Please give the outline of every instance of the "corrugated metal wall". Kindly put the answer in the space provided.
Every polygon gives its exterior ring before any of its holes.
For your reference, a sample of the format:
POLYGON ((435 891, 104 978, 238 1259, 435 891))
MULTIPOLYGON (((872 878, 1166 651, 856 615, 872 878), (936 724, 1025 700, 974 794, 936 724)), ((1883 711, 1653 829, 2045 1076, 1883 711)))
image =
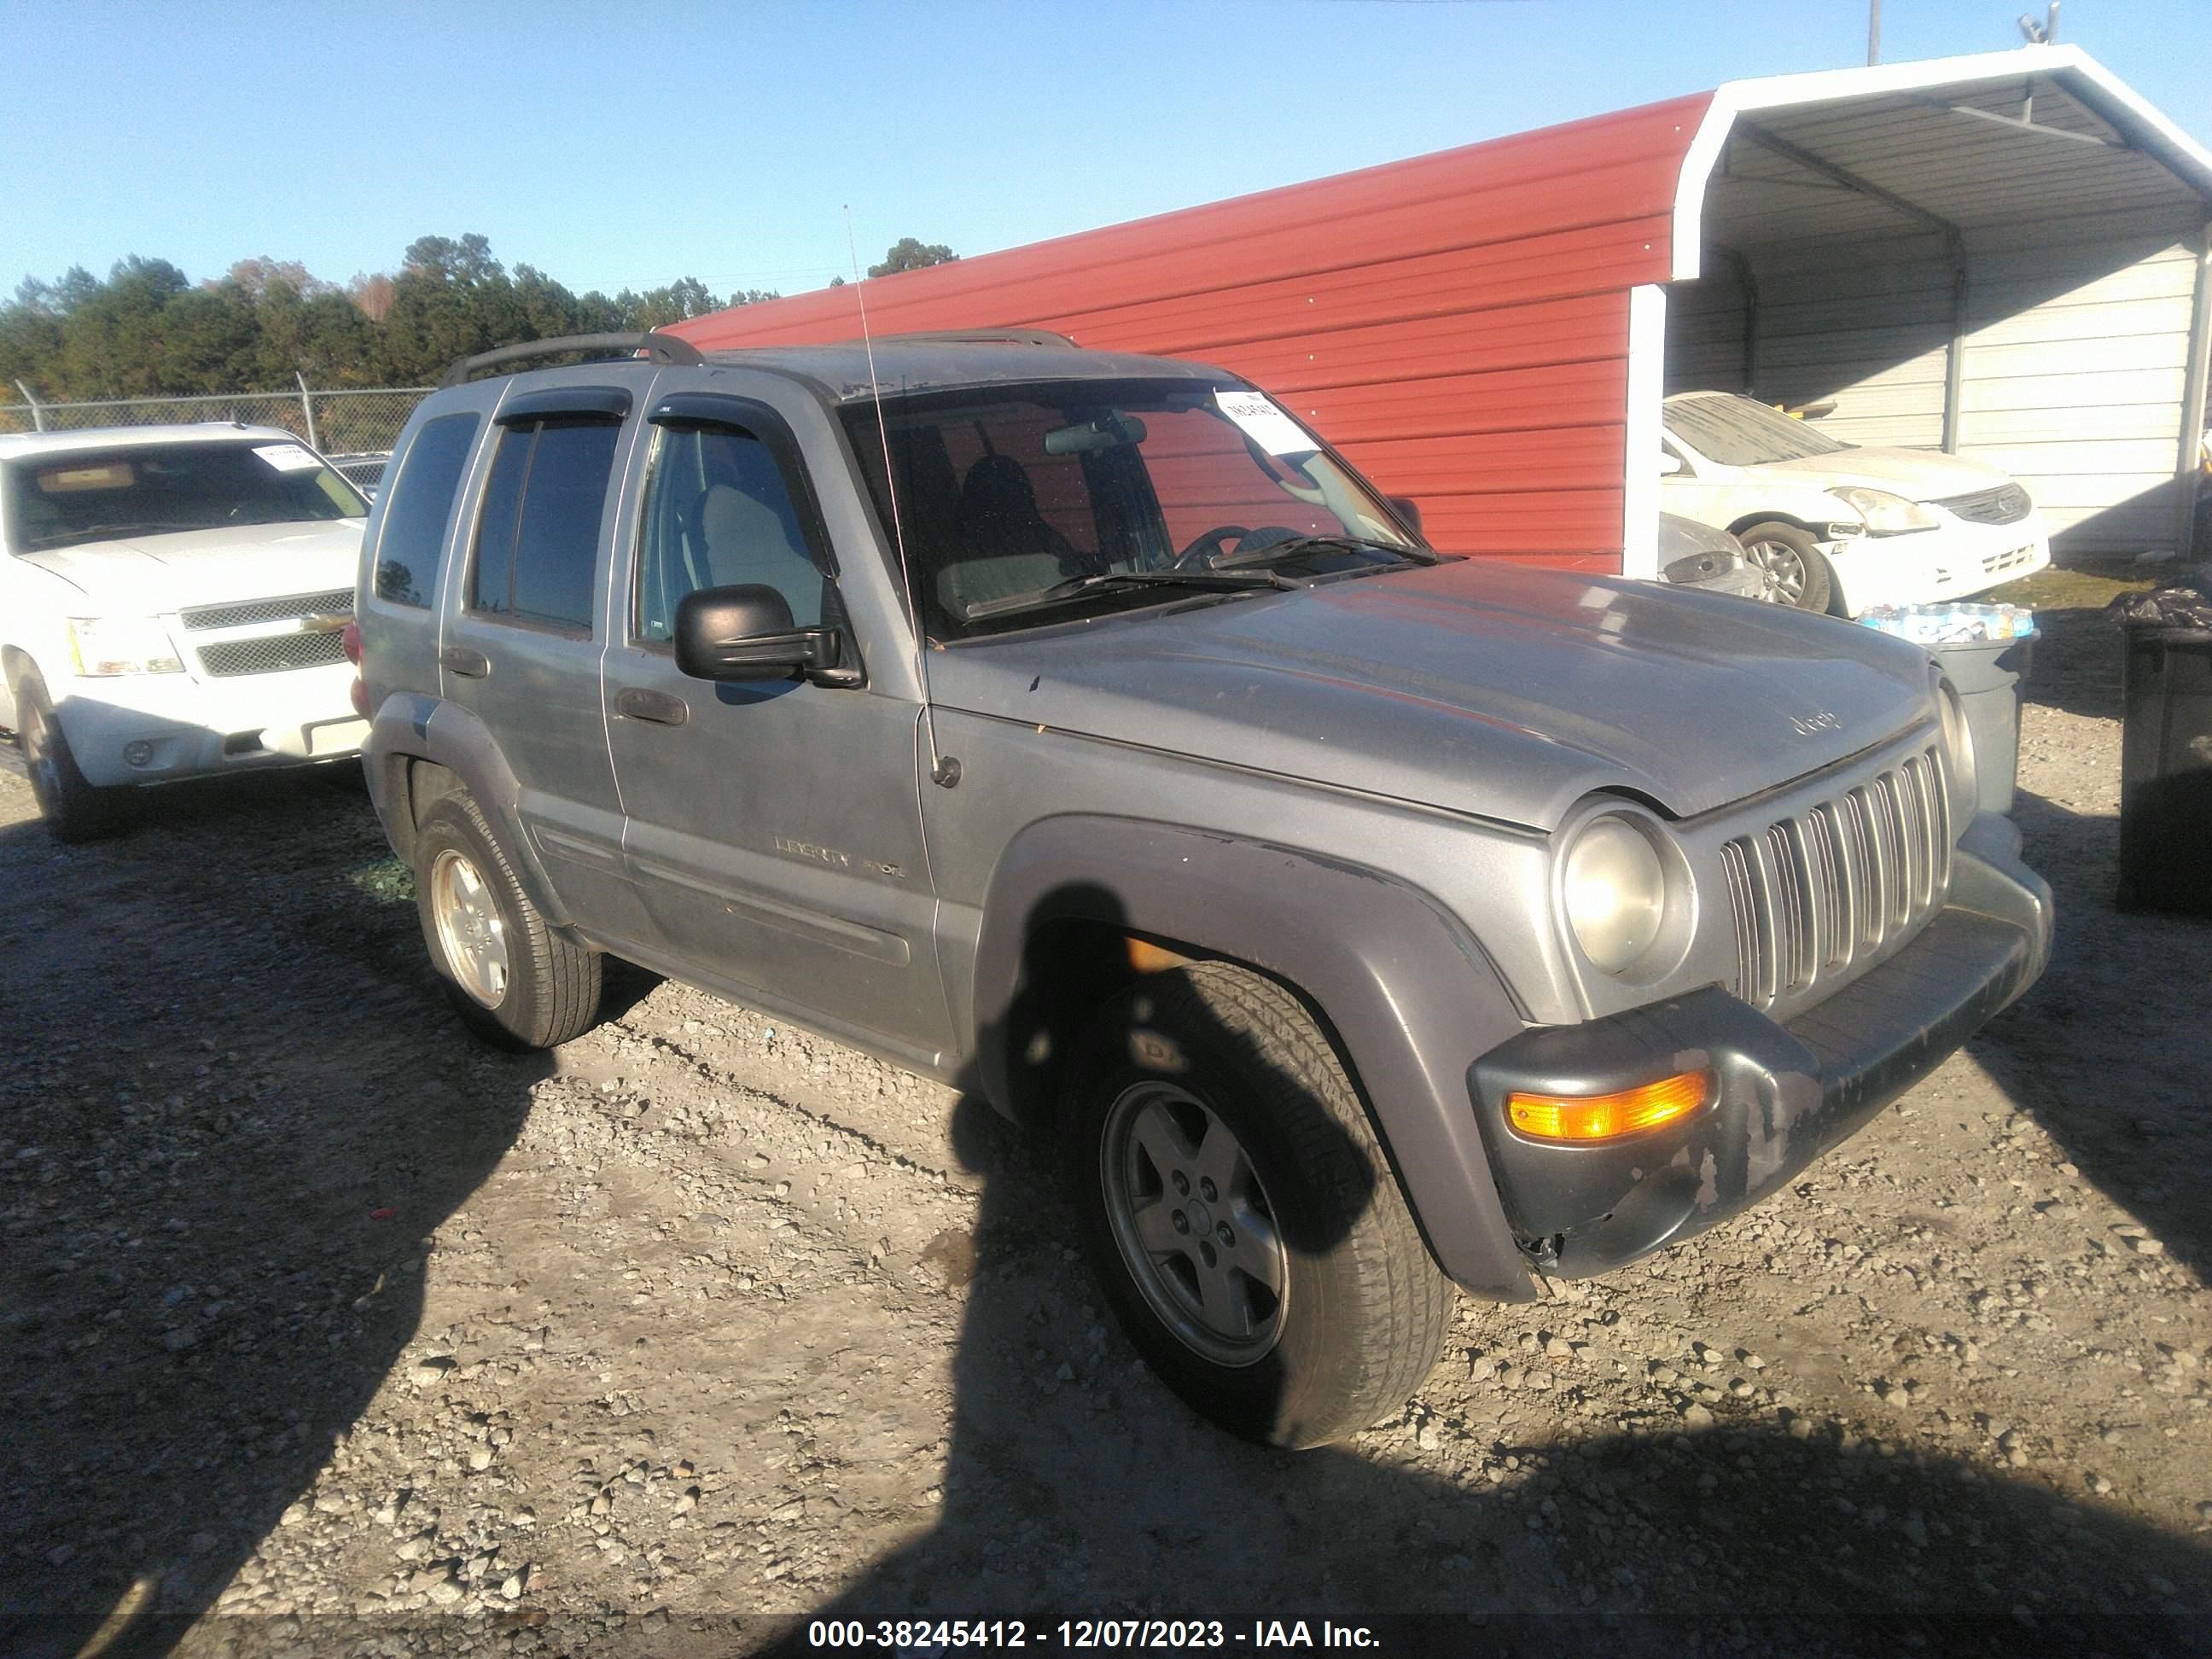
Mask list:
POLYGON ((1702 279, 1670 289, 1666 390, 1748 391, 1769 402, 1797 405, 1833 398, 1838 407, 1819 425, 1842 441, 1865 445, 1940 447, 1946 357, 1952 313, 1952 273, 1939 236, 1932 235, 1796 241, 1747 250, 1757 303, 1757 332, 1746 359, 1747 292, 1735 260, 1724 255, 1705 258, 1702 279))
MULTIPOLYGON (((1058 329, 1087 346, 1191 356, 1217 363, 1267 387, 1326 434, 1386 490, 1417 499, 1432 540, 1466 550, 1601 569, 1617 569, 1621 546, 1629 288, 1667 280, 1675 181, 1711 95, 1704 94, 969 259, 868 284, 870 323, 877 332, 1018 324, 1058 329)), ((857 301, 848 287, 715 314, 675 329, 706 348, 851 339, 860 331, 857 301)))
POLYGON ((2193 240, 2172 217, 2141 215, 2090 217, 2024 230, 1969 234, 1969 328, 1962 393, 1961 453, 1991 463, 2022 480, 2043 509, 2062 556, 2136 551, 2172 546, 2177 523, 2176 471, 2197 266, 2193 240))
MULTIPOLYGON (((2176 478, 2196 269, 2188 214, 2131 212, 1967 229, 1964 235, 1968 297, 1958 453, 1998 466, 2025 483, 2044 511, 2062 557, 2171 547, 2176 526, 2176 478)), ((1744 389, 1747 348, 1754 394, 1776 404, 1836 403, 1820 428, 1850 443, 1940 447, 1947 355, 1952 325, 1952 264, 1938 234, 1800 240, 1708 256, 1702 279, 1670 290, 1667 389, 1744 389), (1756 294, 1756 339, 1746 347, 1747 301, 1756 294), (1747 291, 1739 260, 1752 268, 1747 291)))

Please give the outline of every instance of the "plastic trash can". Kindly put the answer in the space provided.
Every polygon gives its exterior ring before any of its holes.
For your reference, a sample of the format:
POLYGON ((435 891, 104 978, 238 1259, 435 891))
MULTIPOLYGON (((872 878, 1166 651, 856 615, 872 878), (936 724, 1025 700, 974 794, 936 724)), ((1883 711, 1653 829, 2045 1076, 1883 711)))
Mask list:
POLYGON ((2165 621, 2155 594, 2125 615, 2118 904, 2121 908, 2212 917, 2212 629, 2165 621))
POLYGON ((2016 784, 2021 699, 2018 685, 2031 668, 2035 633, 2008 639, 1942 642, 1929 646, 1960 696, 1973 744, 1979 810, 2007 815, 2012 809, 2016 784))
POLYGON ((1978 781, 1978 811, 2008 815, 2015 792, 2021 720, 2020 683, 2029 671, 2037 630, 2033 610, 2010 605, 1946 601, 1924 605, 1875 606, 1858 618, 1860 624, 1912 641, 1934 655, 1959 696, 1973 744, 1978 781))

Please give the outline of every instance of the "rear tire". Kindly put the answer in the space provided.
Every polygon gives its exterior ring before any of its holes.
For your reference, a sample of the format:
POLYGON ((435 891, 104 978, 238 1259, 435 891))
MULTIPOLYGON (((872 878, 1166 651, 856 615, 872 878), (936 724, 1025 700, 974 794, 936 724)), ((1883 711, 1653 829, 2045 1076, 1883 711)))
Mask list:
POLYGON ((114 834, 125 825, 131 790, 91 785, 78 767, 40 673, 28 669, 17 682, 14 692, 18 744, 26 762, 33 793, 51 834, 63 843, 77 844, 114 834))
POLYGON ((1765 573, 1768 600, 1812 612, 1825 612, 1829 607, 1833 586, 1831 569, 1811 533, 1796 526, 1780 522, 1765 522, 1750 526, 1737 533, 1749 562, 1765 573))
POLYGON ((1225 963, 1203 963, 1138 980, 1103 1008, 1072 1058, 1061 1154, 1083 1248, 1130 1338, 1164 1380, 1197 1411, 1242 1437, 1284 1447, 1312 1447, 1344 1437, 1398 1410, 1434 1364, 1446 1336, 1455 1292, 1432 1262, 1352 1085, 1326 1035, 1290 991, 1256 973, 1225 963))
POLYGON ((442 797, 429 807, 417 831, 415 867, 418 913, 431 958, 462 1021, 483 1041, 510 1050, 546 1049, 572 1039, 596 1024, 601 990, 600 956, 552 932, 525 892, 477 804, 464 792, 442 797))

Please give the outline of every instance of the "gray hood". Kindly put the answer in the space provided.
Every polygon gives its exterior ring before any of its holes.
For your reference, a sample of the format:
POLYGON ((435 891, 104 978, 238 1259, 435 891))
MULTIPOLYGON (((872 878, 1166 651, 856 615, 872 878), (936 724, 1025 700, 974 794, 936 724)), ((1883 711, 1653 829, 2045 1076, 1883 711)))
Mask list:
POLYGON ((932 694, 941 705, 1550 830, 1580 797, 1600 788, 1639 793, 1676 816, 1696 816, 1831 765, 1934 714, 1926 654, 1917 647, 1862 627, 1783 609, 1715 602, 1647 584, 1467 562, 1346 580, 1308 591, 1237 598, 1172 615, 1137 614, 932 653, 932 694))

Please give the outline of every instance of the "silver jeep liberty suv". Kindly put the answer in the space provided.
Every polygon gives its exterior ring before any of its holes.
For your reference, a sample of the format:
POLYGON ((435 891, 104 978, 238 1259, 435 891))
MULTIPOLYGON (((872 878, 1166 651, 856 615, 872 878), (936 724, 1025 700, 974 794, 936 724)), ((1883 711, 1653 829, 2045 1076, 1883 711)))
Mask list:
POLYGON ((357 608, 370 787, 392 844, 414 867, 428 951, 465 1019, 496 1042, 551 1046, 592 1025, 606 953, 799 1022, 983 1097, 1057 1144, 1087 1254, 1133 1341, 1188 1401, 1240 1434, 1291 1446, 1339 1438, 1396 1409, 1439 1354, 1455 1294, 1529 1300, 1538 1278, 1597 1274, 1689 1236, 1767 1194, 1923 1076, 2034 981, 2049 956, 2051 896, 1982 797, 1961 703, 1923 650, 1872 631, 1754 602, 1449 556, 1305 427, 1238 377, 1190 362, 1078 350, 1051 336, 1005 333, 708 354, 664 335, 544 343, 460 363, 409 422, 366 531, 357 608), (531 357, 596 349, 620 356, 489 375, 531 357))

